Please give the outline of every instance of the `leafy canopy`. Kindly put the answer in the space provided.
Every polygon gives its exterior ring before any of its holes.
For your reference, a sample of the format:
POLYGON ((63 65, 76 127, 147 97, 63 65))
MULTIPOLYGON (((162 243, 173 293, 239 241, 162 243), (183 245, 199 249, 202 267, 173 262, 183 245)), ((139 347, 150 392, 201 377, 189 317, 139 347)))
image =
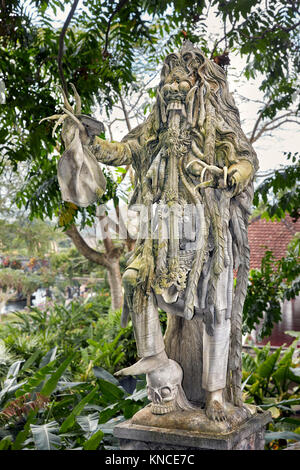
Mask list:
MULTIPOLYGON (((60 56, 65 83, 74 83, 82 98, 84 114, 92 113, 96 104, 109 111, 122 93, 126 94, 129 87, 136 82, 136 70, 149 62, 158 63, 164 55, 180 45, 183 39, 182 29, 188 38, 199 45, 208 54, 216 55, 228 47, 232 50, 237 50, 247 58, 246 77, 264 77, 260 87, 271 103, 264 111, 264 115, 271 117, 279 110, 287 108, 296 98, 296 78, 299 71, 298 0, 241 1, 233 0, 194 1, 190 0, 135 0, 107 1, 85 0, 77 7, 65 34, 60 56), (207 13, 210 8, 215 8, 217 16, 222 20, 226 34, 217 40, 213 49, 208 46, 210 38, 207 29, 207 13)), ((18 205, 27 207, 32 217, 50 218, 61 213, 69 217, 70 207, 62 202, 56 175, 57 161, 63 150, 58 136, 51 136, 52 124, 46 121, 39 125, 39 120, 55 113, 60 114, 61 96, 57 86, 61 84, 57 57, 59 53, 61 29, 52 18, 63 10, 66 18, 73 1, 38 0, 25 3, 21 0, 6 2, 0 14, 0 44, 2 52, 0 59, 0 79, 4 81, 6 100, 0 107, 2 125, 0 131, 1 156, 0 171, 9 163, 16 171, 21 162, 26 162, 27 170, 23 187, 17 194, 18 205)), ((83 225, 91 222, 95 214, 95 204, 85 209, 81 209, 71 216, 81 213, 83 225)), ((115 191, 114 182, 108 173, 108 196, 115 191)))

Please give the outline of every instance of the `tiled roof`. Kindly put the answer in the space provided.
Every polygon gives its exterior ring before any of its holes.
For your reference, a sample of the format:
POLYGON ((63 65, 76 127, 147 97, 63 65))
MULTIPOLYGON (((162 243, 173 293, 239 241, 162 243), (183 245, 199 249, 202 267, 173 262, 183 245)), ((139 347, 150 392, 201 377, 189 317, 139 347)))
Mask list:
POLYGON ((267 249, 272 251, 276 259, 279 259, 286 255, 287 246, 295 234, 300 231, 300 218, 294 223, 289 215, 284 220, 274 222, 263 219, 259 216, 251 221, 249 225, 248 232, 250 251, 250 268, 260 268, 261 260, 267 249))

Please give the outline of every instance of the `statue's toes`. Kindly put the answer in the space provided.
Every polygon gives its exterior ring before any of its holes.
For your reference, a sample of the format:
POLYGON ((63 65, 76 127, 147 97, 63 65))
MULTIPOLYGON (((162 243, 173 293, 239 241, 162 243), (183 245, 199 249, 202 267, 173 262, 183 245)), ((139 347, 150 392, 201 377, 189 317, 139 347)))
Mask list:
POLYGON ((227 419, 224 410, 216 412, 216 421, 221 422, 226 422, 227 419))
POLYGON ((113 374, 115 377, 122 377, 127 375, 125 371, 124 373, 125 369, 122 369, 118 371, 113 374))
POLYGON ((205 411, 208 418, 215 422, 226 422, 226 416, 224 408, 222 404, 215 400, 210 404, 208 405, 205 411))

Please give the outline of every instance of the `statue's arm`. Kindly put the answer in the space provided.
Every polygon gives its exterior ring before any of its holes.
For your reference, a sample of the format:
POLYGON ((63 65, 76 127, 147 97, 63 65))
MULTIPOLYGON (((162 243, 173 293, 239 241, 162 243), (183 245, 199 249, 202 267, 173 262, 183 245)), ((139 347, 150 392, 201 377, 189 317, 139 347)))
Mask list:
POLYGON ((115 166, 128 165, 132 163, 132 150, 129 142, 109 142, 102 139, 98 137, 95 137, 92 143, 88 144, 89 149, 96 158, 99 161, 105 164, 115 166))
MULTIPOLYGON (((105 164, 115 166, 128 165, 132 163, 132 156, 137 147, 134 140, 130 140, 126 142, 109 142, 90 133, 85 125, 83 130, 80 128, 79 136, 81 143, 84 147, 87 147, 97 160, 105 164)), ((62 130, 62 137, 66 148, 70 145, 73 140, 77 126, 72 120, 68 118, 64 122, 62 130)))

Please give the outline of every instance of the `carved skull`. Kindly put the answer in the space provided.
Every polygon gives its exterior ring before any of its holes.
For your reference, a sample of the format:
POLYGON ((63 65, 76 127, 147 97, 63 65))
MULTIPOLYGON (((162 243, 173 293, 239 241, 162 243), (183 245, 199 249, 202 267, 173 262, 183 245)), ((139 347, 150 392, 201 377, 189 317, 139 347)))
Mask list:
POLYGON ((152 401, 151 410, 153 414, 165 414, 175 410, 177 401, 178 389, 181 384, 183 376, 182 370, 178 363, 170 359, 169 358, 168 364, 159 368, 158 368, 147 374, 147 385, 148 399, 152 401))

